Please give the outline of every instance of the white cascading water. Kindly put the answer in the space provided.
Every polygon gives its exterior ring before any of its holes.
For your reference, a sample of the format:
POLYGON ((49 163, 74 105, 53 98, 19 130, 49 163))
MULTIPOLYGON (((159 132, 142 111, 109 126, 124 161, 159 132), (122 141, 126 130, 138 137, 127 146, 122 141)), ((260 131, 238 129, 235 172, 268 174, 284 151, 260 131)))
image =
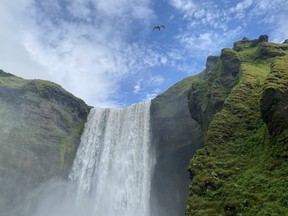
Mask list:
POLYGON ((90 216, 149 216, 149 206, 150 188, 152 168, 154 158, 150 148, 149 120, 150 116, 150 103, 140 103, 124 109, 112 108, 95 108, 91 110, 81 140, 73 166, 72 170, 69 176, 69 180, 76 183, 77 187, 77 193, 76 198, 82 201, 88 197, 89 201, 93 206, 90 216))

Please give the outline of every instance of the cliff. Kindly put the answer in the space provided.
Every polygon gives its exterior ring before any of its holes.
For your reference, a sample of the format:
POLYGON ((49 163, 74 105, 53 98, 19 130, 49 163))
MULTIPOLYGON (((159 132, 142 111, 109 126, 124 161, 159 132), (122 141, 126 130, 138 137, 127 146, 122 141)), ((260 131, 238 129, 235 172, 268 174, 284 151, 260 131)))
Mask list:
POLYGON ((25 80, 0 70, 0 165, 0 208, 2 212, 9 214, 13 209, 16 202, 21 202, 27 191, 48 180, 54 177, 60 178, 66 176, 73 162, 83 128, 90 108, 81 100, 68 93, 58 85, 51 82, 39 80, 25 80))
POLYGON ((152 146, 155 148, 155 152, 157 157, 151 185, 151 198, 150 202, 151 206, 151 215, 160 216, 166 216, 185 215, 185 200, 188 194, 189 176, 187 169, 191 157, 198 148, 203 147, 203 134, 199 125, 196 121, 191 118, 188 107, 187 94, 192 82, 199 79, 198 75, 193 77, 189 77, 176 84, 163 93, 151 101, 151 129, 153 140, 152 146))
POLYGON ((269 43, 267 36, 262 36, 255 40, 244 39, 235 43, 233 49, 223 49, 217 63, 204 75, 202 80, 193 81, 188 94, 188 102, 191 115, 200 125, 205 135, 205 147, 197 151, 190 163, 189 168, 191 182, 189 188, 190 192, 186 202, 186 215, 190 216, 205 215, 287 215, 288 209, 288 194, 287 190, 288 174, 288 126, 287 122, 288 110, 288 43, 279 44, 269 43))
MULTIPOLYGON (((279 44, 269 43, 267 36, 264 35, 255 40, 244 39, 235 43, 233 48, 224 48, 219 56, 208 56, 205 71, 195 76, 186 78, 152 100, 151 107, 151 127, 153 146, 156 156, 156 161, 151 184, 151 216, 172 216, 185 214, 189 216, 207 215, 285 215, 288 211, 288 194, 287 190, 288 174, 288 43, 279 44)), ((0 209, 8 216, 12 216, 15 205, 22 201, 27 191, 52 178, 65 178, 72 164, 90 107, 54 83, 41 80, 25 80, 0 70, 0 209)))

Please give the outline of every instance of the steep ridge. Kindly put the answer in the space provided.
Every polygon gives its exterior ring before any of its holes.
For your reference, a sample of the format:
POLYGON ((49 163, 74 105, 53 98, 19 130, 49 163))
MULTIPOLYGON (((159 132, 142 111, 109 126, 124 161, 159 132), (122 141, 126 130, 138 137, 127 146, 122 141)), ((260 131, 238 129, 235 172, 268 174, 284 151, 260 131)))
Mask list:
POLYGON ((187 98, 187 93, 193 81, 199 79, 200 75, 187 78, 174 85, 162 94, 153 99, 151 103, 151 120, 152 145, 155 150, 156 158, 156 162, 151 184, 151 216, 167 216, 184 215, 185 211, 185 200, 188 194, 189 175, 187 169, 190 160, 195 151, 203 146, 203 134, 199 125, 196 121, 191 118, 188 107, 187 98))
POLYGON ((0 127, 0 210, 8 215, 15 206, 15 202, 22 202, 23 197, 27 191, 31 189, 53 177, 66 177, 72 165, 80 139, 81 134, 90 108, 82 101, 52 82, 37 80, 25 80, 0 70, 0 117, 1 115, 0 127))
MULTIPOLYGON (((239 58, 239 81, 232 84, 228 91, 224 82, 220 81, 223 70, 218 65, 224 66, 222 49, 221 60, 201 83, 201 92, 196 86, 200 83, 193 83, 189 93, 189 106, 192 117, 200 123, 205 133, 205 148, 197 151, 190 163, 189 169, 191 176, 190 192, 186 204, 186 215, 287 215, 288 209, 288 199, 287 184, 288 180, 287 143, 288 136, 287 131, 287 94, 288 89, 287 84, 287 53, 288 44, 278 44, 268 43, 268 36, 260 36, 259 39, 250 41, 246 38, 234 44, 234 49, 229 51, 239 58), (224 95, 221 99, 220 108, 213 105, 216 100, 212 96, 217 94, 224 95), (209 118, 202 118, 207 114, 209 118), (212 88, 216 85, 217 89, 212 88)), ((228 70, 233 72, 233 66, 228 70)))
POLYGON ((273 141, 274 154, 282 157, 287 158, 288 156, 288 139, 287 141, 288 133, 288 105, 288 68, 288 55, 281 57, 274 60, 273 64, 271 66, 271 71, 266 80, 263 94, 261 100, 261 107, 260 105, 263 120, 267 124, 271 137, 273 141))

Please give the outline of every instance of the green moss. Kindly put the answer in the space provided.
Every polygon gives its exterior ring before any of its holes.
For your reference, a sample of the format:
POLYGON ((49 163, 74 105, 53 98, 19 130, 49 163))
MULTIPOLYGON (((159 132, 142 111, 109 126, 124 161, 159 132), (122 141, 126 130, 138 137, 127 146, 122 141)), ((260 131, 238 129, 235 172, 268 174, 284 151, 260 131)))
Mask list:
POLYGON ((268 43, 262 43, 258 48, 258 53, 259 57, 264 59, 268 58, 272 58, 278 56, 282 56, 286 55, 286 52, 282 49, 280 45, 276 44, 268 43))
MULTIPOLYGON (((265 85, 263 94, 261 100, 261 108, 262 116, 263 120, 267 123, 269 130, 270 134, 274 136, 280 136, 288 127, 287 103, 288 91, 288 77, 287 73, 288 63, 288 56, 284 56, 275 58, 271 65, 271 72, 265 81, 265 85)), ((285 145, 279 145, 282 147, 287 149, 288 147, 285 147, 285 145)), ((284 156, 286 154, 284 150, 284 156)))
POLYGON ((288 75, 287 71, 288 65, 288 55, 285 56, 276 58, 272 63, 271 66, 271 72, 267 78, 265 82, 265 90, 269 89, 270 88, 279 90, 283 92, 283 91, 287 91, 288 85, 288 75))
POLYGON ((255 48, 250 48, 239 51, 238 54, 241 60, 241 62, 250 62, 255 63, 257 55, 257 47, 253 47, 255 48))
POLYGON ((215 113, 222 109, 223 104, 232 87, 238 82, 239 64, 240 60, 237 54, 231 49, 223 49, 221 53, 221 60, 211 69, 207 75, 207 79, 197 80, 193 82, 189 92, 188 93, 188 99, 189 107, 192 118, 198 122, 202 128, 205 133, 215 113))
MULTIPOLYGON (((286 215, 288 211, 287 198, 288 167, 287 157, 288 147, 287 143, 288 137, 288 127, 276 136, 269 133, 267 125, 263 122, 260 108, 263 92, 270 88, 274 88, 281 91, 283 95, 279 101, 287 106, 286 93, 288 89, 286 78, 288 65, 287 56, 274 58, 270 56, 266 58, 260 55, 257 47, 246 41, 238 53, 241 63, 241 67, 239 83, 233 87, 224 100, 222 108, 215 113, 209 126, 205 138, 206 148, 197 151, 190 163, 189 170, 193 178, 190 187, 190 194, 187 201, 186 215, 273 215, 286 215)), ((211 87, 211 81, 206 90, 196 89, 192 91, 201 93, 202 102, 198 101, 199 105, 208 99, 203 99, 211 87)), ((205 103, 205 107, 211 106, 211 98, 205 103)), ((218 77, 214 75, 214 82, 218 77)), ((195 112, 194 106, 191 113, 195 112)))
POLYGON ((0 85, 3 86, 7 87, 12 88, 18 89, 23 87, 27 82, 27 81, 21 78, 14 76, 4 76, 6 77, 1 77, 0 81, 0 85))
POLYGON ((25 80, 4 72, 0 70, 0 117, 1 115, 0 127, 0 193, 6 195, 0 198, 0 208, 3 209, 8 202, 12 207, 16 201, 14 197, 20 198, 25 195, 25 192, 54 177, 65 178, 67 175, 73 162, 87 116, 90 109, 83 101, 75 97, 57 85, 47 81, 35 80, 25 80))
POLYGON ((76 145, 74 140, 79 140, 79 138, 81 135, 83 130, 84 122, 83 122, 76 127, 75 127, 71 130, 68 136, 64 136, 61 141, 62 142, 58 145, 59 159, 59 164, 61 172, 68 174, 72 164, 71 163, 74 159, 77 149, 78 146, 76 145))

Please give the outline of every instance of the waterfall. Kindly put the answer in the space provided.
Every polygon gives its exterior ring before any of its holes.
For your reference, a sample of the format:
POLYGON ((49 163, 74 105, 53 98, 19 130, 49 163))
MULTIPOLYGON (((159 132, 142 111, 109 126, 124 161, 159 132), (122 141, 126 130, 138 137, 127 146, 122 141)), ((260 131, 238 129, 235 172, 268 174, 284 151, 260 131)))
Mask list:
POLYGON ((93 108, 90 113, 86 124, 72 169, 68 179, 75 184, 77 188, 76 197, 78 201, 88 200, 93 206, 91 211, 91 215, 100 216, 149 216, 149 206, 150 188, 153 160, 150 144, 149 124, 150 112, 150 103, 139 103, 127 108, 93 108))

